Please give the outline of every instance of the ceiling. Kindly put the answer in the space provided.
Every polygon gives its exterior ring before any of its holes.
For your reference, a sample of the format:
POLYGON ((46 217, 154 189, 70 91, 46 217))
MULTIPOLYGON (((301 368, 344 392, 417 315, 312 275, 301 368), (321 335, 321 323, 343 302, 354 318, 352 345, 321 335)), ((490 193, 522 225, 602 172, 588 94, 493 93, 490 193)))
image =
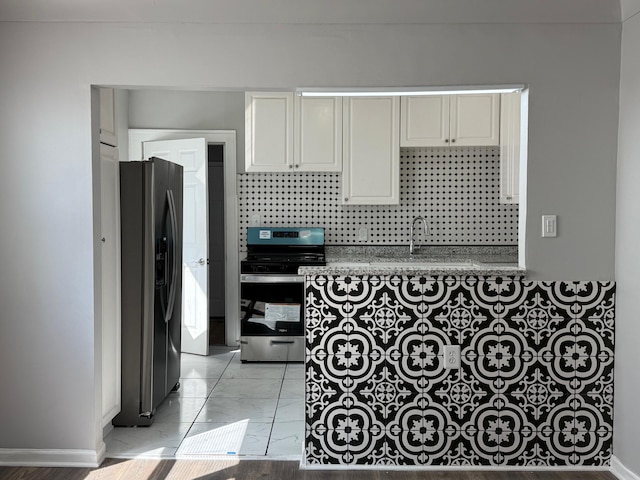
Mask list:
POLYGON ((442 23, 617 23, 640 10, 640 0, 392 0, 129 0, 0 0, 0 21, 87 22, 202 23, 210 24, 249 23, 288 24, 332 23, 343 24, 379 24, 392 23, 415 24, 442 23))

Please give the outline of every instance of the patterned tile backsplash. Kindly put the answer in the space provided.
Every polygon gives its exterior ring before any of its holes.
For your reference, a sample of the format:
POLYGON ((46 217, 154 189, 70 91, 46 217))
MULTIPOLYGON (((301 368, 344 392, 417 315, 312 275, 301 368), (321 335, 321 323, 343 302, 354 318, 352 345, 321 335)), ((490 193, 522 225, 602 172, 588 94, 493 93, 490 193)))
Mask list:
POLYGON ((254 214, 259 214, 263 226, 321 226, 326 228, 326 244, 331 245, 403 245, 408 243, 410 221, 417 215, 423 215, 429 223, 432 233, 425 243, 435 245, 516 245, 518 241, 518 206, 499 204, 499 147, 461 147, 457 148, 402 148, 400 154, 400 205, 341 205, 341 175, 337 173, 251 173, 238 175, 240 234, 241 249, 246 247, 246 230, 254 214), (357 232, 360 227, 367 227, 368 241, 360 241, 357 232))
POLYGON ((614 315, 615 284, 611 282, 542 282, 513 278, 481 277, 366 277, 306 277, 306 438, 304 460, 307 464, 475 466, 609 466, 612 450, 614 315), (461 345, 461 369, 444 369, 443 346, 461 345))

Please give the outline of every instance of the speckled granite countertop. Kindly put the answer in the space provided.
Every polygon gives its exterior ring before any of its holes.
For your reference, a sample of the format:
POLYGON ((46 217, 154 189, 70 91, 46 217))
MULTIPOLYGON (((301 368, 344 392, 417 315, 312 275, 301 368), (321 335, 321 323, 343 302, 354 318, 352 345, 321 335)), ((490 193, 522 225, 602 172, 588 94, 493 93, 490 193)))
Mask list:
POLYGON ((504 247, 424 246, 410 257, 407 246, 378 247, 374 246, 348 246, 344 247, 326 246, 327 265, 320 267, 300 267, 299 274, 305 275, 423 275, 504 276, 526 276, 526 269, 518 266, 516 247, 504 247))

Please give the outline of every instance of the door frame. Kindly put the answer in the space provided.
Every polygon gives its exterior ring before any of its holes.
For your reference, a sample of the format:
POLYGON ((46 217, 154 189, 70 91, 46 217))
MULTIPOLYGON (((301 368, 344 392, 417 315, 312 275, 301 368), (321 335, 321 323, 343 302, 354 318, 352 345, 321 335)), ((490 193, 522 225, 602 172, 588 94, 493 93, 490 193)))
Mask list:
POLYGON ((224 151, 223 169, 224 173, 224 204, 225 254, 225 340, 226 346, 239 346, 239 338, 240 301, 239 292, 239 235, 237 186, 236 181, 237 167, 236 130, 190 130, 168 129, 129 129, 129 154, 128 159, 134 161, 142 159, 142 143, 147 141, 168 140, 174 140, 184 138, 205 138, 207 144, 222 144, 224 151))

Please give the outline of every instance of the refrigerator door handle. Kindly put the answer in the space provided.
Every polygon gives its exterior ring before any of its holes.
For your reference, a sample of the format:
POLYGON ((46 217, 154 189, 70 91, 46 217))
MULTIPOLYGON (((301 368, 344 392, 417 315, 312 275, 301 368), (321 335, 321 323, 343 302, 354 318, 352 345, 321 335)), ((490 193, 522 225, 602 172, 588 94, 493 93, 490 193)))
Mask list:
POLYGON ((167 197, 171 230, 172 260, 171 283, 170 282, 169 292, 165 317, 165 322, 169 321, 173 315, 176 293, 176 287, 178 270, 180 267, 177 252, 176 235, 178 235, 177 220, 177 215, 174 196, 172 190, 167 190, 167 197))

